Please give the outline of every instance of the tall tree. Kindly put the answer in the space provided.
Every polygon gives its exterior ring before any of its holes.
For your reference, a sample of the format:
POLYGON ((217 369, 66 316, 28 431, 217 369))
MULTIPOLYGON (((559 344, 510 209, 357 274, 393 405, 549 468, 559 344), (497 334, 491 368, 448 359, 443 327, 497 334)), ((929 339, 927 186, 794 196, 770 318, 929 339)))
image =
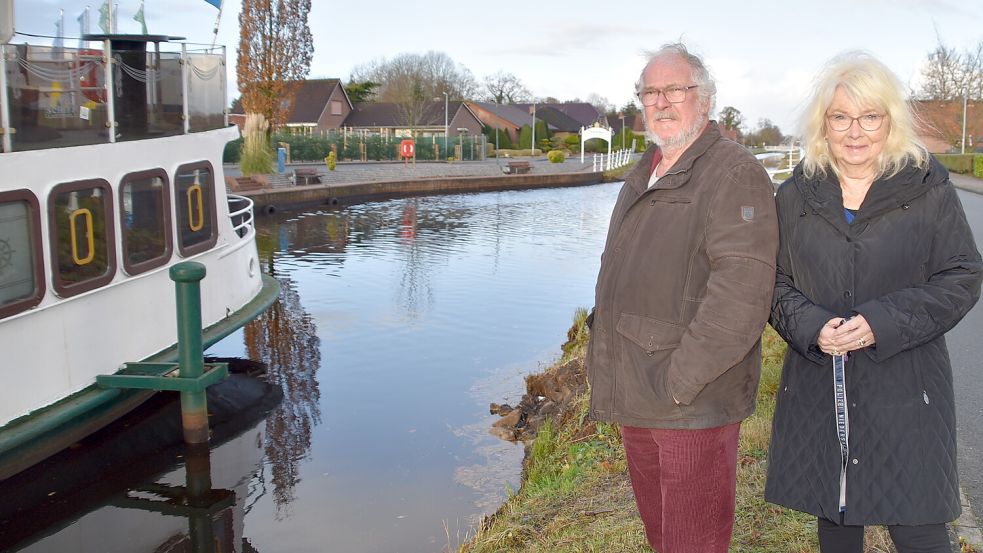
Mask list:
POLYGON ((729 130, 739 130, 744 121, 744 116, 739 110, 731 106, 727 106, 722 108, 719 115, 719 124, 729 130))
POLYGON ((637 105, 634 100, 629 100, 625 105, 620 108, 620 112, 627 116, 638 115, 640 111, 637 105))
POLYGON ((779 127, 768 118, 759 119, 757 129, 746 137, 746 142, 753 145, 767 144, 768 145, 777 145, 782 143, 786 139, 779 127))
POLYGON ((307 23, 312 0, 243 0, 239 18, 240 34, 237 62, 238 87, 242 95, 242 104, 246 112, 263 114, 271 124, 271 129, 287 121, 294 108, 294 94, 301 82, 308 74, 314 50, 312 35, 307 23))
POLYGON ((503 104, 523 103, 531 99, 532 95, 517 76, 511 73, 501 71, 485 76, 483 83, 485 95, 488 100, 496 103, 503 104))
POLYGON ((351 102, 356 103, 372 101, 376 94, 376 90, 380 85, 380 83, 370 81, 357 82, 350 79, 349 83, 345 86, 345 90, 348 95, 351 102))

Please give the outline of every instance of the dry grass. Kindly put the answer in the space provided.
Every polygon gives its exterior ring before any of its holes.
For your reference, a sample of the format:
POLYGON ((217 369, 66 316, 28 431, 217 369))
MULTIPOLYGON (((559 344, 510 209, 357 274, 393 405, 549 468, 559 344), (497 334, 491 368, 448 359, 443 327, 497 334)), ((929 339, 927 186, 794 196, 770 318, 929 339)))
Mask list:
MULTIPOLYGON (((471 541, 461 546, 458 553, 528 553, 649 552, 628 480, 623 449, 617 427, 587 420, 587 399, 585 395, 577 399, 575 412, 555 424, 544 425, 535 441, 529 445, 521 490, 507 501, 496 515, 485 520, 471 541)), ((756 413, 742 424, 738 467, 737 510, 731 551, 745 553, 814 553, 818 551, 815 517, 763 502, 767 455, 775 397, 786 344, 768 327, 763 335, 763 370, 756 413)), ((586 312, 579 311, 569 335, 572 342, 564 346, 564 359, 583 355, 587 336, 582 327, 586 312)), ((866 553, 894 553, 886 530, 868 528, 866 553)))

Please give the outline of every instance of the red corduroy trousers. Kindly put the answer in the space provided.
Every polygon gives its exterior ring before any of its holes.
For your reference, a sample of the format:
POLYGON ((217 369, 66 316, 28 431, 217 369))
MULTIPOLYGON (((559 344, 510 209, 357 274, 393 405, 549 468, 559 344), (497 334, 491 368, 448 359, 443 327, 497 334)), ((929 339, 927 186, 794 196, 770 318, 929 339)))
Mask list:
POLYGON ((622 426, 622 434, 633 490, 650 546, 659 553, 727 553, 732 535, 735 507, 737 450, 740 422, 725 426, 706 429, 654 429, 622 426))

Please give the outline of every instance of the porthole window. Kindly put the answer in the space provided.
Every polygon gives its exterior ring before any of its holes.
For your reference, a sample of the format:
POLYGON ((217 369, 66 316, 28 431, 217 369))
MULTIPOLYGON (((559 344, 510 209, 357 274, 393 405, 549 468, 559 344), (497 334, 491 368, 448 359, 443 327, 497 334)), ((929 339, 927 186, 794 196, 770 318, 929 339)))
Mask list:
POLYGON ((39 204, 35 196, 27 190, 18 190, 0 193, 0 318, 6 317, 36 306, 44 296, 45 288, 41 250, 41 234, 39 204))
POLYGON ((134 275, 165 264, 170 257, 172 249, 169 195, 167 174, 162 170, 156 169, 128 174, 123 178, 119 194, 119 203, 123 268, 128 274, 134 275))
POLYGON ((53 285, 56 293, 63 297, 70 297, 106 284, 114 277, 116 267, 111 190, 109 183, 101 179, 63 183, 54 188, 49 198, 49 231, 51 236, 53 285))
POLYGON ((185 257, 202 252, 212 247, 217 242, 214 181, 212 168, 208 161, 179 166, 174 179, 174 206, 176 217, 179 253, 185 257))

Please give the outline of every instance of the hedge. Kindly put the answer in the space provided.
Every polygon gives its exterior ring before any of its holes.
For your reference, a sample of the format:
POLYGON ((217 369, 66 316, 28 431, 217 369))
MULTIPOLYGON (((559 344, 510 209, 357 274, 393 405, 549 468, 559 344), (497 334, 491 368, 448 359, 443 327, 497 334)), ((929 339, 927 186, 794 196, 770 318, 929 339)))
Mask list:
POLYGON ((951 172, 963 174, 974 173, 974 157, 983 157, 972 154, 935 154, 935 157, 951 172))

